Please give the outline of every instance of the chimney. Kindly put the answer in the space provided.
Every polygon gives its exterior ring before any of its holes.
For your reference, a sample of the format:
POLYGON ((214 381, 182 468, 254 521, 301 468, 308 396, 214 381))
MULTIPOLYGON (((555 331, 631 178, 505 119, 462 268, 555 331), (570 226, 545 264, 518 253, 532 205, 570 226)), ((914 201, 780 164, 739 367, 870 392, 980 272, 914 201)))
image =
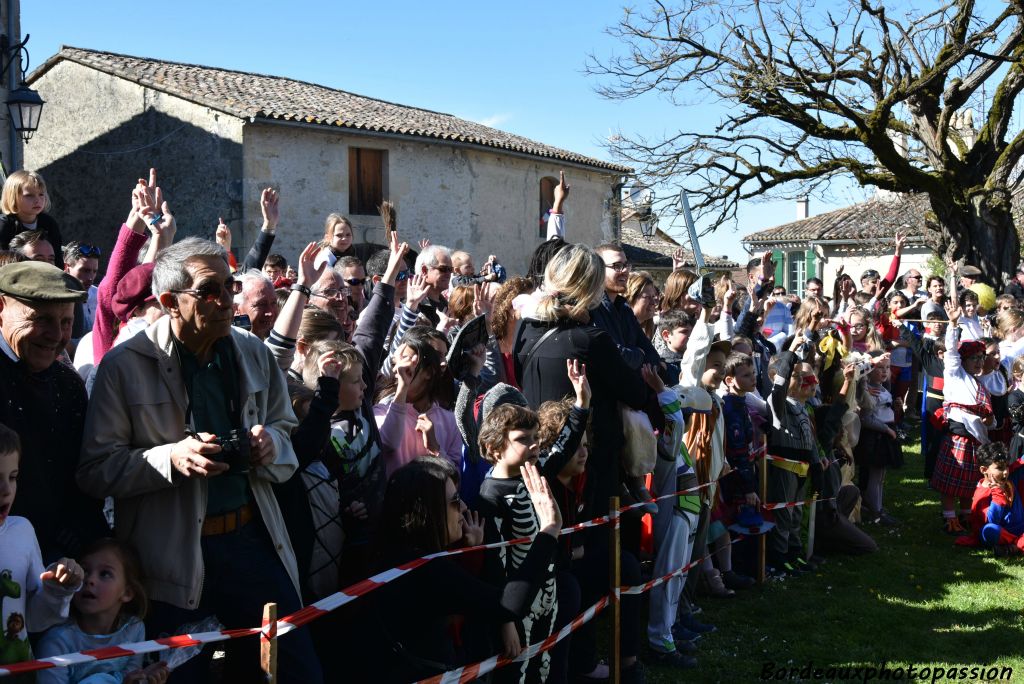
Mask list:
POLYGON ((797 220, 801 220, 809 218, 809 197, 805 196, 797 199, 797 220))

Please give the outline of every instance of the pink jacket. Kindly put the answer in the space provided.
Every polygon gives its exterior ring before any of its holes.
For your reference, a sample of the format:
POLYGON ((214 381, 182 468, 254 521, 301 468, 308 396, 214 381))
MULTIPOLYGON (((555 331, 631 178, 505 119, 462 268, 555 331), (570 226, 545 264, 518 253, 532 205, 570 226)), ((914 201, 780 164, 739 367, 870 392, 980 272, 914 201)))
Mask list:
MULTIPOLYGON (((388 397, 381 403, 374 406, 374 413, 381 437, 386 473, 388 477, 396 470, 419 456, 428 454, 423 445, 422 435, 414 429, 419 413, 412 404, 394 402, 392 397, 388 397)), ((460 471, 463 458, 463 443, 453 413, 440 407, 435 403, 427 410, 426 414, 433 424, 436 437, 440 446, 441 455, 453 463, 460 471)))
POLYGON ((99 364, 103 357, 111 348, 119 330, 119 324, 112 310, 112 300, 118 284, 127 272, 138 265, 138 257, 147 240, 147 235, 137 233, 126 225, 122 224, 110 258, 105 276, 99 286, 97 293, 97 309, 94 320, 93 331, 93 364, 99 364))

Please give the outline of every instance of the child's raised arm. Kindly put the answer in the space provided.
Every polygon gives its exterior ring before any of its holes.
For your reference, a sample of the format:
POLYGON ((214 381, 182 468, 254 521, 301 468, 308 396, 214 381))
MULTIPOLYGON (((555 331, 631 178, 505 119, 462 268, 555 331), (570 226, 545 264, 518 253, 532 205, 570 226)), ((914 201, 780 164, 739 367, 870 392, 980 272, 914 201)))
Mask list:
POLYGON ((576 399, 575 406, 584 409, 589 409, 592 395, 591 388, 586 373, 586 364, 576 359, 566 359, 567 373, 576 394, 576 399))

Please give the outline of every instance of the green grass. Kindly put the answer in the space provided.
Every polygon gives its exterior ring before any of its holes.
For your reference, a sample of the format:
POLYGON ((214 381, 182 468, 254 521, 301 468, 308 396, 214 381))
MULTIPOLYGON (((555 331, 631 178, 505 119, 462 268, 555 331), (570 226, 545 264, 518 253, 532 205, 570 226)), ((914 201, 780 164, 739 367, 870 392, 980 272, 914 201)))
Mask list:
MULTIPOLYGON (((859 557, 832 556, 818 574, 772 583, 727 600, 701 599, 702 620, 716 625, 720 631, 698 640, 699 670, 684 672, 648 666, 648 682, 758 682, 764 662, 774 661, 777 667, 802 667, 811 661, 815 667, 876 667, 884 661, 890 668, 927 665, 944 667, 1001 666, 1013 668, 1012 681, 1024 681, 1024 558, 996 559, 989 552, 953 546, 951 538, 941 532, 937 497, 924 482, 917 444, 906 447, 906 466, 887 475, 886 507, 904 523, 896 528, 868 527, 880 547, 878 553, 859 557)), ((830 677, 816 680, 797 677, 786 681, 859 681, 830 677)), ((968 678, 957 681, 990 681, 968 678)))

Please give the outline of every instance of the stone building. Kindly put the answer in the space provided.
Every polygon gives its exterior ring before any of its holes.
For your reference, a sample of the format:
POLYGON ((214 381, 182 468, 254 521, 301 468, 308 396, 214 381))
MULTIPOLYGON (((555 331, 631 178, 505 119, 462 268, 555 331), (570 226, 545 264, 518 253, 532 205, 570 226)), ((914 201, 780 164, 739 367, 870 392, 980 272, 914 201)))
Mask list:
POLYGON ((442 113, 401 105, 296 80, 66 47, 30 74, 29 82, 47 102, 46 133, 26 147, 25 167, 38 169, 48 181, 55 215, 67 239, 82 239, 109 248, 128 211, 131 187, 153 165, 178 219, 179 235, 212 235, 219 216, 233 229, 235 252, 244 252, 260 226, 260 189, 271 185, 281 192, 281 220, 274 250, 293 260, 305 244, 322 236, 325 217, 332 211, 348 216, 356 228, 356 242, 384 242, 377 207, 384 198, 397 204, 400 234, 411 243, 429 235, 434 242, 472 252, 478 264, 493 252, 513 271, 524 271, 531 251, 543 240, 543 217, 552 200, 559 169, 565 170, 573 188, 567 209, 572 241, 596 244, 620 235, 616 199, 629 168, 573 153, 442 113))

